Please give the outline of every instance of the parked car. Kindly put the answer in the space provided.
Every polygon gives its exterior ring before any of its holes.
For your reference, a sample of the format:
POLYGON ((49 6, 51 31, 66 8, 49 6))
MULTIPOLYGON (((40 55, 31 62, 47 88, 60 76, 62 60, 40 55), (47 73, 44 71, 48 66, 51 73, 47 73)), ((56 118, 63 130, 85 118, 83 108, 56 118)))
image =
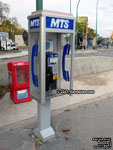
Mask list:
POLYGON ((15 44, 11 44, 11 49, 14 50, 18 50, 18 48, 15 44))
POLYGON ((15 42, 11 42, 13 41, 8 39, 6 40, 1 40, 0 43, 1 44, 0 47, 2 47, 2 50, 18 50, 18 48, 15 42))
POLYGON ((1 49, 0 50, 5 50, 5 48, 1 46, 1 49))

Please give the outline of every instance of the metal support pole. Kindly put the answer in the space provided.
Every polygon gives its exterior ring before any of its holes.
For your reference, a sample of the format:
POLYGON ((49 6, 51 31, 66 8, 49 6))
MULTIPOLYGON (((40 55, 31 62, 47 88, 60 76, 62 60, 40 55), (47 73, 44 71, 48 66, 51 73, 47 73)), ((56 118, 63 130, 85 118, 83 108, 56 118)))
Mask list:
POLYGON ((77 4, 76 11, 76 21, 75 34, 76 35, 75 42, 75 51, 77 51, 77 42, 78 38, 77 40, 78 36, 77 38, 78 34, 78 24, 77 26, 78 22, 78 8, 80 1, 81 0, 79 0, 77 4))
POLYGON ((39 138, 44 142, 50 139, 55 137, 55 133, 50 124, 51 120, 50 113, 51 113, 50 108, 50 99, 47 99, 45 104, 36 103, 38 104, 38 110, 37 114, 38 112, 37 116, 38 116, 37 120, 38 120, 37 124, 37 128, 33 130, 35 131, 34 132, 35 136, 39 138))
POLYGON ((71 13, 71 0, 70 1, 70 15, 71 13))
POLYGON ((43 10, 43 0, 36 0, 36 11, 43 10))
POLYGON ((72 40, 72 44, 71 53, 71 68, 70 81, 70 90, 73 90, 73 85, 74 71, 74 56, 75 42, 75 34, 72 34, 71 36, 72 40))
POLYGON ((98 24, 98 4, 99 0, 97 0, 96 7, 96 50, 97 48, 97 38, 98 30, 97 32, 98 24))
POLYGON ((88 35, 86 33, 86 49, 88 49, 88 35))
POLYGON ((83 43, 85 43, 84 39, 85 41, 84 36, 84 24, 83 26, 83 40, 82 49, 84 52, 84 48, 85 44, 83 43))

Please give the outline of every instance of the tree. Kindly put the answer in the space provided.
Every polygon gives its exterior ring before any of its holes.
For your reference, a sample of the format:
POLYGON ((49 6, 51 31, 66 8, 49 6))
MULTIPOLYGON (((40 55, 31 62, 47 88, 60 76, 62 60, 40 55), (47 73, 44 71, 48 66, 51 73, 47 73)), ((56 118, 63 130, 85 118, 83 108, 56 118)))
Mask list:
POLYGON ((1 22, 7 18, 6 16, 10 11, 9 5, 4 3, 0 1, 0 22, 1 22))
POLYGON ((98 37, 97 43, 98 45, 102 43, 103 42, 105 38, 104 38, 100 36, 101 37, 98 37))
POLYGON ((21 34, 22 34, 25 29, 20 26, 17 20, 17 18, 13 17, 15 18, 11 18, 4 21, 2 23, 0 31, 3 32, 8 32, 9 34, 9 38, 13 40, 14 40, 14 35, 21 34))
POLYGON ((13 40, 14 42, 14 36, 17 34, 22 34, 25 29, 21 27, 19 23, 18 22, 16 17, 10 18, 9 19, 7 14, 11 11, 10 10, 9 5, 4 3, 0 1, 0 32, 7 32, 9 34, 9 38, 13 40))
MULTIPOLYGON (((80 45, 83 41, 83 38, 86 38, 86 27, 87 25, 86 24, 82 24, 78 22, 77 25, 77 30, 78 34, 76 35, 78 35, 77 42, 79 44, 77 44, 80 49, 80 45), (84 36, 83 34, 84 32, 84 36)), ((87 39, 94 39, 96 35, 94 29, 87 27, 88 29, 87 39)))
MULTIPOLYGON (((79 23, 78 24, 78 31, 79 35, 83 37, 83 31, 84 29, 84 34, 86 34, 86 25, 79 23)), ((91 38, 95 38, 96 34, 95 35, 94 29, 88 27, 88 32, 87 36, 88 34, 88 39, 91 38)))
POLYGON ((88 27, 88 39, 94 39, 96 36, 96 32, 95 34, 94 29, 88 27))

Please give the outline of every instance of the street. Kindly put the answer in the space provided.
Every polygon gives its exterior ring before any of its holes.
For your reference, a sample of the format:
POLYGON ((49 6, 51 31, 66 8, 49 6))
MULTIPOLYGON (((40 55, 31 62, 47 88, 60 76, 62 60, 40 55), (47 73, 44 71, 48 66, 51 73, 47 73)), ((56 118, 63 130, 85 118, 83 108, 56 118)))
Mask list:
MULTIPOLYGON (((83 51, 81 50, 77 50, 79 51, 75 52, 75 57, 83 57, 98 56, 113 57, 113 50, 109 50, 105 49, 106 50, 99 50, 97 51, 93 50, 88 52, 87 50, 83 51)), ((24 61, 28 60, 28 56, 23 56, 21 57, 12 58, 4 59, 0 59, 0 63, 5 63, 12 62, 15 61, 13 62, 18 61, 24 61)))

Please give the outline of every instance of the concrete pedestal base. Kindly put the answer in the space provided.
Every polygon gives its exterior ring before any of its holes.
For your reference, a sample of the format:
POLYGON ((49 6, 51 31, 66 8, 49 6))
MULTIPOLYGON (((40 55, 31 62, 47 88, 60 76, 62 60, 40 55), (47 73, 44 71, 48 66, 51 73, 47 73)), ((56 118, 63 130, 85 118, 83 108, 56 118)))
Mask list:
POLYGON ((51 126, 51 119, 50 112, 51 114, 50 103, 50 99, 47 99, 45 104, 42 104, 38 103, 38 107, 37 122, 37 127, 38 128, 34 129, 34 135, 39 138, 44 142, 55 137, 55 133, 52 127, 51 126))
POLYGON ((42 140, 43 142, 47 142, 46 141, 55 137, 55 133, 53 129, 51 128, 53 127, 50 127, 46 129, 40 131, 38 128, 34 129, 34 131, 33 131, 35 136, 42 140))

